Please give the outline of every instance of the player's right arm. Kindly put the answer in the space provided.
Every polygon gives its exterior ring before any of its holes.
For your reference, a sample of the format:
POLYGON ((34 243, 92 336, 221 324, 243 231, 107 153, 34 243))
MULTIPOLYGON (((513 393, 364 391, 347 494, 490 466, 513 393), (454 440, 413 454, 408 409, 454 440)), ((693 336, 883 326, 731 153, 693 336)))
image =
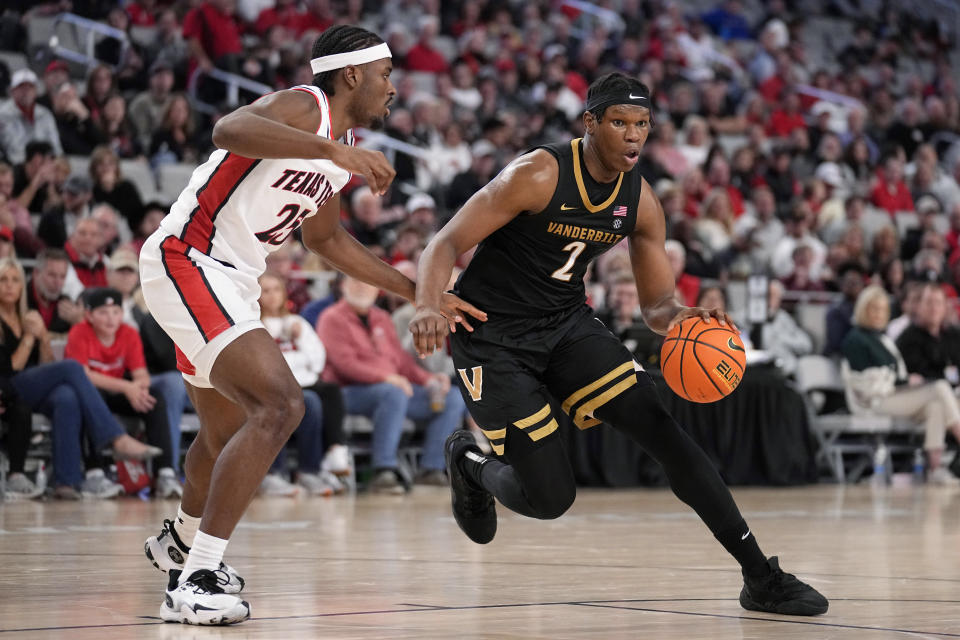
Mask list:
POLYGON ((665 249, 665 217, 661 204, 648 183, 644 179, 638 206, 636 226, 629 239, 629 249, 643 318, 650 329, 665 336, 673 327, 689 317, 700 317, 707 323, 715 316, 721 324, 733 324, 724 311, 682 306, 675 300, 675 280, 665 249))
POLYGON ((449 331, 455 329, 454 319, 442 312, 442 297, 457 257, 476 245, 524 211, 540 211, 548 205, 556 188, 558 177, 558 163, 548 151, 538 150, 515 159, 498 175, 469 199, 455 216, 437 234, 427 246, 420 258, 416 291, 416 303, 417 311, 410 324, 416 350, 423 357, 441 347, 449 331))
POLYGON ((321 114, 314 96, 308 92, 296 90, 283 90, 263 97, 252 104, 241 107, 217 121, 214 127, 212 139, 217 147, 247 158, 289 158, 328 159, 349 172, 364 176, 373 192, 382 195, 392 182, 395 172, 381 152, 352 147, 315 134, 321 123, 321 114))

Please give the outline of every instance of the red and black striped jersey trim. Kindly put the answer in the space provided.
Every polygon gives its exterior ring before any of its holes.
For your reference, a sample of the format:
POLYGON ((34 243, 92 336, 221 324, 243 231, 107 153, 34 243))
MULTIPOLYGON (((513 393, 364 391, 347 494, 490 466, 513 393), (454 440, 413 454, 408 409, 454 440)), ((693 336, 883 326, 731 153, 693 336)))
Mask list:
POLYGON ((248 158, 228 152, 211 173, 206 183, 199 188, 196 193, 197 205, 189 216, 180 236, 181 241, 205 254, 210 252, 216 231, 215 222, 218 215, 238 187, 260 162, 260 160, 248 158))
POLYGON ((208 342, 227 329, 235 324, 217 297, 202 270, 187 254, 191 247, 174 236, 168 236, 161 244, 161 258, 166 274, 170 278, 182 301, 206 342, 208 342))

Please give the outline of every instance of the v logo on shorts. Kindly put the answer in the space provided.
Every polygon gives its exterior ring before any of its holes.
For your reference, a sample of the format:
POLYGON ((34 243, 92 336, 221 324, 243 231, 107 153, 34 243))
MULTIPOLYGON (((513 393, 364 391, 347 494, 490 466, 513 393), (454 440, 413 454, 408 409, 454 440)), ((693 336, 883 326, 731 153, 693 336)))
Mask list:
POLYGON ((465 387, 468 391, 473 401, 481 401, 483 377, 482 366, 476 366, 471 369, 472 380, 468 378, 466 369, 457 369, 465 387))

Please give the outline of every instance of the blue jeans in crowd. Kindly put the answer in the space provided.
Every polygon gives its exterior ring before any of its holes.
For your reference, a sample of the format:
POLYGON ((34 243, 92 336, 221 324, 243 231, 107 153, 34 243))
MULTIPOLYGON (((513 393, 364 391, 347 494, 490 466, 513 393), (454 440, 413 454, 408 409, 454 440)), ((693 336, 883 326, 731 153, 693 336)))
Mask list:
POLYGON ((13 376, 11 382, 22 400, 32 409, 44 414, 52 421, 54 480, 57 486, 79 487, 84 477, 82 446, 82 437, 84 429, 97 451, 106 447, 126 431, 112 414, 100 394, 89 379, 80 363, 73 360, 64 360, 28 368, 13 376))
POLYGON ((430 406, 430 391, 426 386, 413 385, 414 395, 408 398, 399 387, 384 382, 370 385, 352 385, 343 387, 346 412, 370 417, 374 424, 372 440, 372 463, 375 469, 397 469, 397 452, 402 433, 404 419, 409 418, 417 422, 428 420, 420 466, 424 471, 443 470, 445 466, 443 447, 447 436, 460 426, 466 412, 465 404, 457 388, 453 385, 447 394, 443 410, 435 413, 430 406))
MULTIPOLYGON (((322 416, 322 403, 318 394, 310 389, 303 390, 305 411, 303 417, 292 437, 297 439, 298 461, 298 471, 315 474, 319 472, 323 453, 322 434, 323 421, 322 416)), ((280 451, 270 469, 271 473, 286 474, 286 444, 280 451)))
POLYGON ((180 459, 182 435, 180 425, 184 411, 187 407, 192 407, 181 372, 175 370, 157 374, 151 374, 151 393, 164 399, 170 429, 171 451, 172 464, 176 473, 180 474, 180 459))

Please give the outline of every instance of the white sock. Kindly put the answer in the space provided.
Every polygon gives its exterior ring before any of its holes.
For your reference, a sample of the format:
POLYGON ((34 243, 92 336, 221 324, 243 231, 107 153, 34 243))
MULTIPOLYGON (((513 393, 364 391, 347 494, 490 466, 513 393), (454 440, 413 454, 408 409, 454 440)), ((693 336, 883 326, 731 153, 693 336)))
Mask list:
POLYGON ((204 569, 214 571, 219 569, 227 545, 229 540, 215 537, 198 530, 195 536, 192 547, 179 580, 180 585, 186 581, 194 572, 204 569))
POLYGON ((176 532, 181 541, 188 547, 193 547, 194 538, 198 530, 200 524, 201 518, 188 515, 183 511, 182 504, 178 508, 178 513, 173 525, 176 532))

